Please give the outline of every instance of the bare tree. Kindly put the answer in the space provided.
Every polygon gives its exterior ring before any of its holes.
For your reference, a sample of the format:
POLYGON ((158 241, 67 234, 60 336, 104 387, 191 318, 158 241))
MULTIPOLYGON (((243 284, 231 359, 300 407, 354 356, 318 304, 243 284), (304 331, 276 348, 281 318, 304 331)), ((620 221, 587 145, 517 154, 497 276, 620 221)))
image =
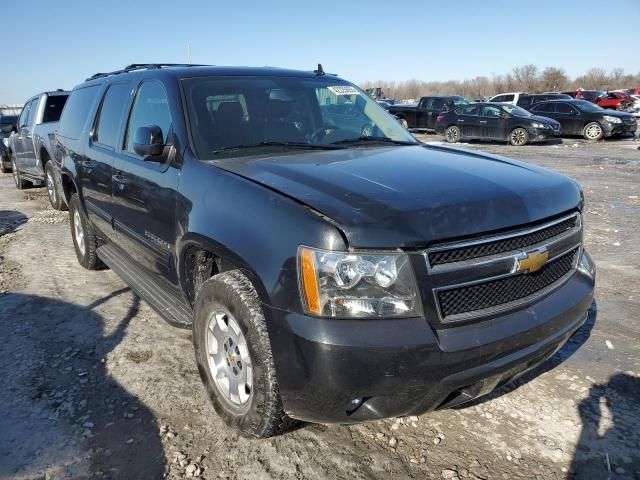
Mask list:
POLYGON ((515 88, 520 90, 533 92, 537 89, 538 77, 537 79, 538 69, 533 63, 519 67, 515 67, 513 70, 514 84, 515 88))
POLYGON ((562 68, 554 67, 546 67, 542 73, 540 81, 540 86, 542 91, 561 91, 566 89, 569 83, 569 80, 565 72, 562 68))

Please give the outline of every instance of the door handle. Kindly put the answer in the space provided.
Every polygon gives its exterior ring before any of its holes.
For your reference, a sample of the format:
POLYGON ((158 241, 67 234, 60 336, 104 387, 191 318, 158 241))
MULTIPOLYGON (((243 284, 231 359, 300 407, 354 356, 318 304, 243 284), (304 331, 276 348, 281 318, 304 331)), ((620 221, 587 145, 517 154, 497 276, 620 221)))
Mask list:
POLYGON ((125 177, 123 176, 121 172, 119 172, 113 175, 112 176, 112 181, 120 185, 124 186, 126 183, 125 177))
POLYGON ((479 123, 487 124, 486 123, 488 122, 485 120, 480 120, 479 123))
POLYGON ((465 121, 463 119, 459 119, 458 122, 458 123, 462 123, 465 121))
POLYGON ((81 163, 82 167, 87 168, 93 168, 94 164, 92 161, 88 160, 83 160, 81 163))

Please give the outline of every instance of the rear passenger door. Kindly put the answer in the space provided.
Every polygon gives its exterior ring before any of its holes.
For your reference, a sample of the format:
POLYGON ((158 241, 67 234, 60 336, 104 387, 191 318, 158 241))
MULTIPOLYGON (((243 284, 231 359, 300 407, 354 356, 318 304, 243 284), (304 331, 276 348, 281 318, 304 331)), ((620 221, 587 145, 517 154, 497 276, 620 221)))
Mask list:
POLYGON ((505 133, 507 119, 502 117, 502 111, 499 107, 492 105, 486 105, 482 107, 482 117, 479 122, 481 126, 480 131, 482 138, 493 139, 502 139, 506 138, 506 131, 505 133))
POLYGON ((161 128, 165 145, 170 144, 172 119, 166 90, 161 82, 154 80, 145 80, 139 86, 127 117, 121 153, 114 166, 113 181, 114 221, 120 245, 139 263, 150 272, 157 273, 160 278, 176 279, 172 261, 175 254, 176 231, 175 218, 176 196, 180 171, 177 165, 173 165, 174 149, 168 145, 160 159, 149 157, 145 159, 134 151, 134 136, 137 129, 143 126, 156 125, 161 128))
POLYGON ((556 113, 556 118, 561 124, 563 129, 562 133, 571 134, 582 134, 582 125, 583 121, 580 113, 576 108, 569 104, 565 103, 555 103, 556 113))
POLYGON ((460 112, 457 116, 457 124, 460 129, 463 136, 470 137, 477 137, 481 135, 480 112, 480 104, 473 104, 456 110, 460 112))
POLYGON ((113 202, 112 198, 113 168, 116 157, 119 152, 123 118, 125 110, 129 106, 131 95, 131 88, 128 82, 122 83, 110 83, 103 95, 89 135, 89 144, 85 157, 81 163, 82 172, 81 179, 85 206, 88 214, 92 221, 107 238, 115 239, 115 233, 113 229, 113 202))

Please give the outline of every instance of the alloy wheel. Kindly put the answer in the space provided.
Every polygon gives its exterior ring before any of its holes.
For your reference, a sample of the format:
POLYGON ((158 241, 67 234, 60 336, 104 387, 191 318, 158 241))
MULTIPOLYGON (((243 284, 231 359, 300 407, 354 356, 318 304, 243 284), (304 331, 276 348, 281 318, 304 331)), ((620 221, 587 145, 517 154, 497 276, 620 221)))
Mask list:
POLYGON ((208 322, 206 346, 209 370, 220 393, 235 407, 244 407, 249 404, 253 393, 253 368, 246 340, 237 321, 229 312, 220 308, 213 310, 208 322))
POLYGON ((594 123, 594 124, 589 125, 586 129, 585 133, 587 137, 591 140, 594 140, 599 139, 602 134, 602 130, 600 126, 600 125, 594 123))
POLYGON ((54 181, 49 172, 47 172, 46 179, 46 185, 49 196, 50 197, 51 203, 55 205, 57 200, 56 195, 56 191, 54 181))
POLYGON ((77 245, 80 252, 83 257, 85 253, 85 237, 80 215, 78 209, 74 213, 73 221, 74 225, 74 233, 77 245))
POLYGON ((446 131, 446 137, 447 141, 451 143, 455 143, 458 141, 460 134, 459 129, 456 127, 449 127, 446 131))
POLYGON ((515 129, 511 134, 511 143, 514 145, 518 146, 523 145, 526 141, 526 134, 524 130, 522 129, 515 129))

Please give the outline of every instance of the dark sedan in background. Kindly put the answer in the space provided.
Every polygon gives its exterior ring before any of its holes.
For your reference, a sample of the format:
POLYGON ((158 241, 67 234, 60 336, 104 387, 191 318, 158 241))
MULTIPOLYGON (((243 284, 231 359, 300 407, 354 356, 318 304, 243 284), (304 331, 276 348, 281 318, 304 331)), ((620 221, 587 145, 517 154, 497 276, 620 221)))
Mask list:
POLYGON ((552 119, 535 115, 519 107, 505 103, 479 103, 460 107, 441 114, 437 117, 436 126, 436 132, 444 134, 447 142, 454 143, 463 137, 475 139, 498 140, 506 141, 515 146, 521 146, 533 141, 541 141, 550 139, 560 134, 560 124, 552 119))
POLYGON ((0 114, 0 170, 4 173, 11 171, 11 162, 8 144, 8 139, 11 134, 17 127, 17 123, 18 115, 6 115, 0 114))
POLYGON ((555 119, 561 124, 563 133, 569 135, 582 135, 585 139, 594 141, 607 137, 635 132, 637 128, 637 121, 632 114, 603 108, 586 100, 552 100, 539 103, 532 107, 530 112, 555 119))

